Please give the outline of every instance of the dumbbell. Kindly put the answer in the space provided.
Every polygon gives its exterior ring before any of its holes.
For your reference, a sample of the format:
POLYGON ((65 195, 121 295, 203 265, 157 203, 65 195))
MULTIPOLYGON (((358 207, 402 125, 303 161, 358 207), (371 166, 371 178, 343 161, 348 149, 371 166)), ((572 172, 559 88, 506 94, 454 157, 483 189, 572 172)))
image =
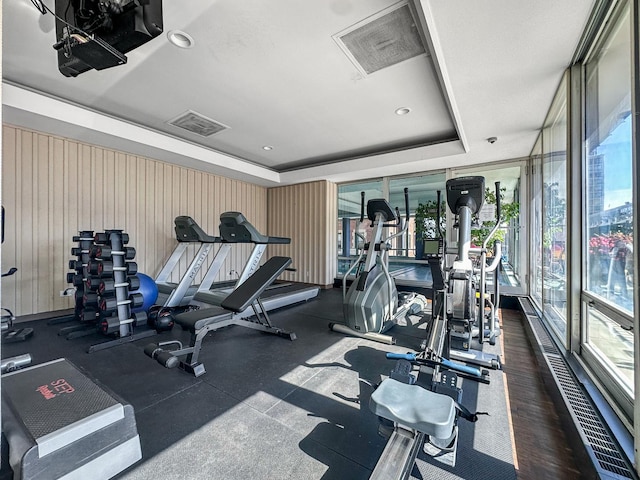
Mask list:
POLYGON ((118 316, 103 317, 98 324, 98 331, 105 335, 115 334, 120 332, 121 325, 132 324, 136 326, 144 325, 147 321, 147 317, 145 312, 137 312, 132 314, 130 318, 121 322, 118 316))
POLYGON ((69 261, 69 269, 74 270, 78 272, 82 271, 82 268, 87 264, 80 260, 73 260, 73 259, 69 261))
POLYGON ((104 312, 108 312, 116 310, 118 306, 125 305, 130 305, 131 308, 136 308, 142 306, 144 302, 144 298, 142 294, 138 293, 134 293, 129 296, 128 300, 118 301, 114 298, 101 298, 99 302, 99 308, 104 312))
POLYGON ((100 277, 96 276, 88 276, 84 281, 84 285, 86 290, 95 291, 97 291, 98 287, 102 280, 100 277))
POLYGON ((72 237, 73 242, 88 241, 94 241, 94 232, 92 231, 80 231, 78 235, 72 237))
POLYGON ((85 307, 90 306, 94 306, 94 307, 98 305, 99 298, 98 294, 91 292, 85 292, 83 296, 83 304, 85 307))
POLYGON ((84 278, 82 274, 75 273, 71 272, 67 272, 67 283, 71 283, 72 284, 76 287, 78 287, 82 286, 84 282, 84 278))
POLYGON ((99 282, 97 289, 98 294, 107 296, 111 295, 115 293, 116 288, 121 287, 127 287, 131 290, 138 290, 140 286, 140 280, 138 276, 134 275, 127 278, 127 281, 123 283, 117 283, 112 279, 104 279, 99 282))
MULTIPOLYGON (((109 241, 111 232, 99 232, 94 235, 93 240, 96 244, 106 245, 109 241)), ((121 237, 122 245, 126 245, 129 241, 129 234, 122 232, 121 237)))
POLYGON ((124 256, 125 260, 132 260, 135 258, 136 252, 135 248, 131 247, 125 247, 121 250, 113 250, 110 246, 98 245, 94 245, 91 249, 89 253, 91 258, 105 259, 109 259, 113 256, 120 255, 124 256))
POLYGON ((91 322, 96 321, 99 312, 95 308, 91 307, 85 307, 80 314, 80 321, 83 322, 91 322))
POLYGON ((122 267, 114 267, 113 262, 107 261, 97 261, 93 260, 95 261, 90 261, 87 267, 88 272, 92 275, 107 276, 111 276, 114 271, 124 271, 128 275, 136 275, 138 268, 137 263, 133 262, 128 262, 122 267))

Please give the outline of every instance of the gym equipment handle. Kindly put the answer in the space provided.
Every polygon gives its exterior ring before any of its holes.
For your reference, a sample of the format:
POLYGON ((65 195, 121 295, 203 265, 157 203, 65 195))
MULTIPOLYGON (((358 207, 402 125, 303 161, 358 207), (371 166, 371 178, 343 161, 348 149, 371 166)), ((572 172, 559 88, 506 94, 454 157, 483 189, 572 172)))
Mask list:
POLYGON ((405 222, 408 224, 410 217, 409 206, 409 202, 408 187, 404 187, 405 210, 406 214, 405 218, 405 222))
POLYGON ((361 193, 361 209, 360 222, 361 224, 364 220, 365 204, 365 193, 363 190, 361 193))
POLYGON ((388 352, 385 357, 388 359, 402 359, 414 362, 423 362, 427 364, 431 363, 435 364, 439 364, 451 370, 455 370, 464 373, 480 378, 483 376, 479 369, 455 363, 443 358, 438 361, 429 361, 417 358, 417 354, 413 353, 401 354, 388 352))
POLYGON ((410 361, 415 361, 416 359, 416 354, 410 353, 403 354, 395 353, 388 352, 387 354, 386 352, 386 358, 389 359, 402 359, 410 361))

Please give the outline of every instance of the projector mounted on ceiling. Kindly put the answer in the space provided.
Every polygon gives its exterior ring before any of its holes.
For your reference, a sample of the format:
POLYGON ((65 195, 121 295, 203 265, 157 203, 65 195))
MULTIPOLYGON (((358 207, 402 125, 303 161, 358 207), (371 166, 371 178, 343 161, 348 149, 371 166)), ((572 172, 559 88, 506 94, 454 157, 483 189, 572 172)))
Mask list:
POLYGON ((56 0, 55 5, 56 27, 56 43, 54 47, 58 52, 58 66, 62 75, 74 77, 90 69, 100 70, 127 63, 126 53, 140 46, 159 35, 163 31, 162 0, 113 0, 109 1, 91 0, 56 0))

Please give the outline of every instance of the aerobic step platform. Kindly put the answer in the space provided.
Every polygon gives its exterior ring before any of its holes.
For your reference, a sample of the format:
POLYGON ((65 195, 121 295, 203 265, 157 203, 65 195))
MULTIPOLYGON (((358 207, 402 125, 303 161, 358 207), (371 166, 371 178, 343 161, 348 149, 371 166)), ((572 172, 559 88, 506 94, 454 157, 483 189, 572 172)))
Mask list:
POLYGON ((142 458, 133 407, 122 402, 93 382, 66 359, 60 359, 2 375, 2 429, 9 446, 9 461, 14 474, 14 480, 44 479, 86 480, 109 479, 142 458))

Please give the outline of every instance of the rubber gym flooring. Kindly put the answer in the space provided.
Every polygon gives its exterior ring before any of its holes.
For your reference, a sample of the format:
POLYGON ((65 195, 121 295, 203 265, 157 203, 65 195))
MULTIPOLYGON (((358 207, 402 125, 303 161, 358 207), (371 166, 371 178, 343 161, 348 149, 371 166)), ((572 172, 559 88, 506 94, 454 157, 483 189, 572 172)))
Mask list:
MULTIPOLYGON (((178 338, 187 343, 190 335, 177 329, 157 336, 90 354, 85 353, 88 346, 106 340, 98 334, 68 341, 56 334, 62 325, 48 325, 46 320, 18 325, 34 327, 34 337, 26 342, 1 346, 3 358, 30 352, 34 364, 65 357, 134 407, 144 458, 116 478, 129 480, 140 479, 367 479, 387 441, 378 434, 378 420, 367 408, 372 387, 388 375, 394 363, 385 359, 385 351, 404 352, 418 349, 424 334, 425 319, 413 316, 407 325, 396 326, 391 330, 398 342, 393 346, 347 336, 328 330, 328 323, 342 321, 341 290, 335 288, 321 291, 319 297, 309 302, 270 313, 272 323, 297 334, 297 340, 292 341, 236 326, 210 333, 203 345, 201 358, 208 372, 197 379, 177 369, 167 370, 143 354, 143 347, 150 342, 178 338)), ((411 476, 416 479, 516 479, 502 371, 491 371, 491 385, 463 380, 463 403, 468 409, 489 412, 473 425, 460 419, 460 435, 456 467, 450 468, 421 453, 411 476)))

